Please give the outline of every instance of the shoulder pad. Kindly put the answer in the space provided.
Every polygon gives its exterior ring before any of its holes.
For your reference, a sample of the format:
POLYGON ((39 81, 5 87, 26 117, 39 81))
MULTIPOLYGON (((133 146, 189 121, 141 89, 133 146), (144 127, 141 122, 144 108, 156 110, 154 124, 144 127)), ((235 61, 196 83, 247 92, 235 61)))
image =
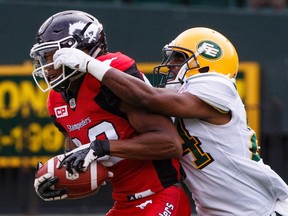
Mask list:
POLYGON ((198 97, 202 100, 215 107, 225 112, 230 111, 235 101, 239 96, 236 87, 235 83, 229 78, 221 74, 215 73, 207 73, 205 74, 201 74, 190 77, 186 82, 183 87, 183 92, 189 92, 194 95, 198 97))

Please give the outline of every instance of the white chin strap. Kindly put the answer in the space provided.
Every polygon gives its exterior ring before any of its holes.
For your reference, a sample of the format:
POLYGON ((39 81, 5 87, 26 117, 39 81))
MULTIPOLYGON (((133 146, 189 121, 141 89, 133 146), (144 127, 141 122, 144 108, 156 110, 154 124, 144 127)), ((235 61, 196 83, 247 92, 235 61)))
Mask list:
MULTIPOLYGON (((80 73, 76 75, 71 77, 70 80, 71 81, 73 81, 84 75, 86 73, 81 73, 80 71, 80 73)), ((92 56, 94 58, 96 58, 99 53, 99 52, 102 50, 98 47, 94 52, 92 56)))

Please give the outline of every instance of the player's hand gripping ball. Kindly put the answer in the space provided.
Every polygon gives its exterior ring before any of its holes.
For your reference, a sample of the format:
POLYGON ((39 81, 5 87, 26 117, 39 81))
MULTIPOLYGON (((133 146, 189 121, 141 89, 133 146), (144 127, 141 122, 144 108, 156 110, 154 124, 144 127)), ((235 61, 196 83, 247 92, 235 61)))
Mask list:
POLYGON ((108 171, 106 167, 100 162, 96 160, 91 163, 86 172, 82 172, 78 173, 77 172, 69 173, 65 167, 57 168, 57 163, 59 163, 58 157, 62 157, 62 155, 59 155, 52 158, 42 165, 43 164, 38 165, 38 169, 36 172, 36 176, 35 180, 34 185, 36 192, 40 197, 46 201, 64 199, 76 199, 83 198, 87 196, 91 195, 97 192, 102 184, 104 184, 108 177, 108 171))

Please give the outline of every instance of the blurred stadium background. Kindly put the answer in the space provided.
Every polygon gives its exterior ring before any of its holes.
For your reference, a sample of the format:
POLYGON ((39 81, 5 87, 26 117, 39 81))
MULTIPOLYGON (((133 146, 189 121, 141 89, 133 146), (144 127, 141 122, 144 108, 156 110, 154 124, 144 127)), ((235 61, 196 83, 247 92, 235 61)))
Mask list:
POLYGON ((110 51, 121 51, 133 57, 139 62, 141 70, 151 79, 151 70, 161 59, 161 50, 163 46, 184 30, 191 27, 204 26, 220 31, 232 41, 238 51, 241 64, 237 84, 240 93, 246 105, 250 125, 257 131, 262 157, 288 184, 288 99, 287 95, 288 75, 288 30, 288 13, 286 0, 105 0, 101 1, 91 0, 0 0, 0 34, 1 52, 0 63, 0 214, 35 215, 55 214, 64 215, 104 214, 112 205, 111 190, 109 185, 102 188, 97 195, 81 200, 50 202, 44 202, 36 196, 33 186, 35 166, 38 160, 46 161, 49 157, 61 153, 63 149, 63 139, 53 126, 47 114, 46 107, 46 96, 36 86, 31 78, 32 64, 28 54, 34 42, 35 35, 40 25, 51 15, 63 10, 74 9, 86 11, 97 17, 104 26, 107 36, 110 51))

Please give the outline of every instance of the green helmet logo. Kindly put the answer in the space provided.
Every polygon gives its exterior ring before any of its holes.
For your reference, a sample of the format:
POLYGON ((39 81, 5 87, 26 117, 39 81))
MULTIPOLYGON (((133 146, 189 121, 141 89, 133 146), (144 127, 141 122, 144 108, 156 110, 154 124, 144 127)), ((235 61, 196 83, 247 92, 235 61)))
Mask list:
POLYGON ((201 56, 209 60, 215 60, 220 58, 221 57, 223 53, 221 47, 215 43, 211 41, 203 41, 199 43, 197 49, 201 56))

